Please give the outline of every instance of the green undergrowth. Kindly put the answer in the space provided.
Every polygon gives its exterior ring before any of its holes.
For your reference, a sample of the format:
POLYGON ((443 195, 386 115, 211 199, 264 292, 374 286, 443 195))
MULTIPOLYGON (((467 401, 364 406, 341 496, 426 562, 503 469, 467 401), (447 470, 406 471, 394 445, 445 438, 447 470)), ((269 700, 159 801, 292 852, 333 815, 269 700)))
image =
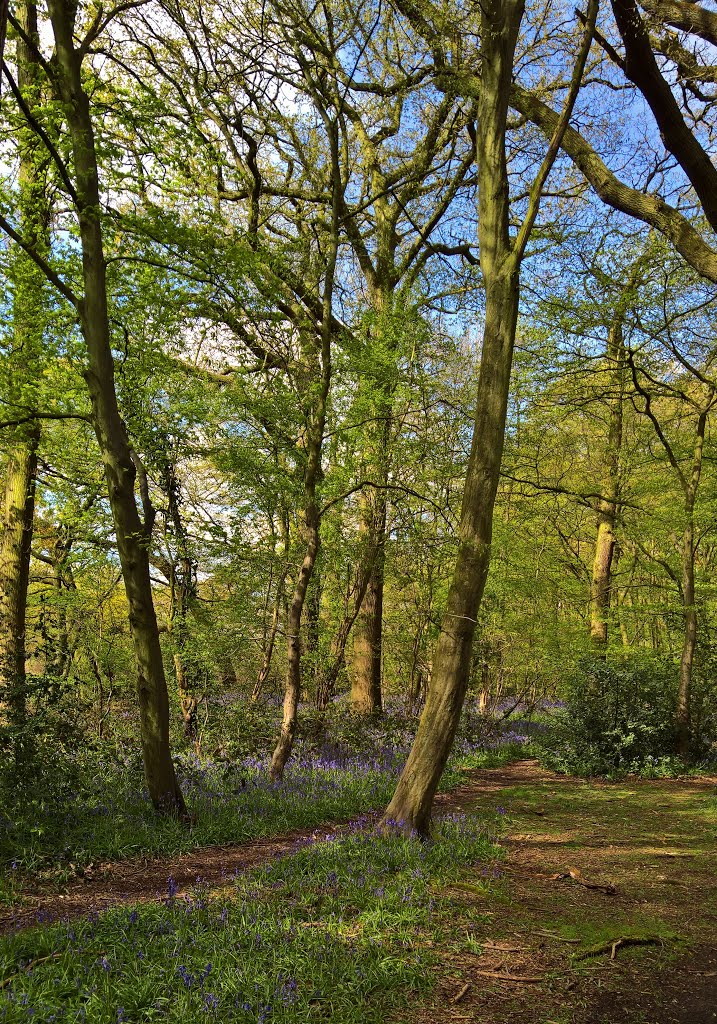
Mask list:
POLYGON ((427 844, 398 832, 380 836, 369 830, 312 843, 286 858, 230 881, 212 896, 198 887, 189 901, 174 897, 171 879, 165 903, 113 911, 90 920, 32 929, 0 942, 0 971, 10 982, 0 991, 0 1021, 25 1024, 29 1020, 101 1024, 161 1020, 170 1022, 217 1021, 250 1024, 331 1020, 345 1024, 378 1022, 432 985, 430 973, 437 960, 430 941, 424 940, 449 912, 437 890, 463 878, 479 878, 486 887, 499 853, 484 820, 448 818, 437 825, 435 840, 427 844))

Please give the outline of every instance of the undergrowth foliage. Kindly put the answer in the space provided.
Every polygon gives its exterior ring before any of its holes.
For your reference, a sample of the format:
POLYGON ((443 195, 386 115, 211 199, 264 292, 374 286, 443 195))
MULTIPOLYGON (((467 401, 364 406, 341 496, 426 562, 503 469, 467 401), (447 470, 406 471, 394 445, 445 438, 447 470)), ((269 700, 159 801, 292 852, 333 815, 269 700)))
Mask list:
MULTIPOLYGON (((598 660, 586 660, 568 682, 565 706, 556 712, 548 729, 538 740, 541 759, 550 767, 571 774, 614 777, 634 773, 649 777, 668 776, 684 772, 688 766, 674 756, 676 738, 674 723, 675 702, 674 665, 655 660, 647 662, 642 658, 614 663, 598 660)), ((705 700, 700 702, 698 693, 694 703, 701 713, 695 714, 692 747, 695 761, 706 764, 717 759, 715 747, 715 718, 705 700)))
POLYGON ((342 1023, 384 1021, 386 1012, 405 1003, 408 994, 427 990, 435 956, 422 937, 430 929, 440 884, 469 873, 488 889, 499 854, 487 824, 453 815, 438 823, 435 842, 427 844, 398 830, 379 835, 362 822, 348 835, 323 839, 299 846, 294 854, 228 882, 221 894, 213 897, 198 884, 190 899, 178 899, 171 877, 163 904, 117 910, 91 919, 21 933, 0 943, 0 973, 12 979, 0 995, 0 1020, 9 1024, 25 1024, 30 1019, 55 1022, 91 1021, 96 1024, 165 1020, 170 1022, 215 1021, 259 1024, 333 1019, 342 1023))

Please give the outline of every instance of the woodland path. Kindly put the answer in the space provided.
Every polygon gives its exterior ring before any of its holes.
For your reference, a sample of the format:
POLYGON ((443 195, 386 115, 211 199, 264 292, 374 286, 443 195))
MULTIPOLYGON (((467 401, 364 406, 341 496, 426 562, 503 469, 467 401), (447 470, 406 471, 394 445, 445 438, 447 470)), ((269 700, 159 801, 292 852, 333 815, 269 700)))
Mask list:
MULTIPOLYGON (((437 813, 463 812, 479 814, 505 809, 503 877, 489 894, 468 885, 447 893, 455 899, 455 927, 475 934, 476 953, 457 956, 446 950, 432 1000, 398 1019, 404 1024, 470 1021, 489 1024, 717 1024, 717 779, 704 777, 681 780, 590 782, 551 773, 532 761, 519 761, 505 767, 476 771, 465 784, 437 798, 437 813), (605 951, 584 959, 574 953, 602 944, 605 951), (648 945, 633 945, 629 939, 650 940, 648 945)), ((12 932, 38 922, 82 916, 122 904, 155 901, 166 898, 168 877, 174 878, 180 898, 200 879, 208 888, 228 885, 232 875, 290 853, 308 840, 342 832, 351 826, 333 824, 233 846, 209 847, 166 858, 128 860, 109 864, 64 886, 25 893, 21 907, 0 911, 0 932, 12 932)))

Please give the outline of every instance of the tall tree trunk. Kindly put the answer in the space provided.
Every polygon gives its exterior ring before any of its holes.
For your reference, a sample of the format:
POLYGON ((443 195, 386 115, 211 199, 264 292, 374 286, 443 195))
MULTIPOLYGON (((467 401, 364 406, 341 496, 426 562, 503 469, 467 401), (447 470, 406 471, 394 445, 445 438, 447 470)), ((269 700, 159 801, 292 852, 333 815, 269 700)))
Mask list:
POLYGON ((688 509, 688 521, 684 531, 682 546, 682 587, 684 634, 680 663, 676 715, 676 751, 679 756, 687 760, 690 752, 691 712, 691 699, 693 664, 697 641, 697 614, 695 604, 695 560, 693 509, 688 509))
POLYGON ((351 703, 355 712, 362 715, 374 715, 382 711, 383 612, 384 608, 385 552, 387 517, 387 485, 389 477, 393 407, 395 390, 394 375, 396 316, 395 275, 395 234, 392 227, 393 222, 383 203, 377 203, 379 232, 376 275, 369 282, 372 305, 377 319, 376 330, 379 337, 378 351, 391 353, 392 365, 381 367, 372 402, 375 424, 369 427, 365 464, 369 479, 380 486, 365 493, 360 504, 361 520, 360 530, 373 563, 373 567, 354 628, 351 703))
POLYGON ((301 534, 305 552, 294 590, 287 621, 287 672, 281 729, 270 767, 270 779, 280 780, 293 747, 301 688, 301 619, 307 592, 320 547, 320 513, 317 501, 317 489, 322 473, 322 454, 332 367, 332 315, 335 279, 340 233, 340 221, 344 187, 342 180, 337 126, 327 117, 323 117, 331 152, 331 217, 321 295, 321 320, 318 339, 305 339, 308 356, 313 369, 307 399, 310 403, 305 410, 306 434, 306 459, 304 475, 304 510, 301 534))
POLYGON ((597 533, 592 572, 590 628, 592 641, 598 656, 605 659, 608 640, 608 626, 612 589, 612 568, 616 542, 615 527, 619 504, 620 480, 620 460, 623 426, 623 397, 624 351, 621 310, 610 328, 608 336, 607 354, 610 380, 609 385, 614 392, 610 400, 609 415, 606 494, 599 504, 597 533))
POLYGON ((11 744, 17 761, 21 761, 28 748, 29 738, 25 735, 26 723, 26 612, 33 525, 39 427, 34 423, 32 431, 23 431, 25 438, 15 442, 10 452, 5 470, 4 504, 0 536, 0 703, 5 704, 11 744))
POLYGON ((384 816, 384 822, 395 821, 422 834, 428 833, 433 799, 455 737, 467 687, 476 619, 488 572, 492 534, 492 514, 500 473, 519 297, 519 266, 514 262, 508 228, 509 200, 505 145, 507 109, 515 45, 523 10, 522 0, 489 0, 481 7, 481 85, 477 132, 477 156, 479 180, 479 245, 486 300, 485 320, 472 443, 463 495, 456 562, 434 658, 432 680, 411 752, 384 816))
POLYGON ((107 300, 106 269, 100 215, 101 206, 94 132, 88 98, 82 82, 82 53, 76 48, 74 38, 76 6, 71 0, 49 0, 48 6, 54 34, 58 89, 67 120, 73 156, 75 198, 82 251, 84 294, 79 310, 82 330, 87 350, 87 366, 84 374, 91 400, 93 424, 103 461, 123 578, 129 609, 129 620, 137 664, 141 738, 145 777, 152 803, 161 812, 186 817, 186 810, 172 762, 169 739, 169 702, 150 578, 148 552, 152 522, 148 514, 143 522, 138 512, 135 495, 136 470, 126 429, 117 404, 107 300))
POLYGON ((306 689, 315 688, 320 672, 320 621, 323 581, 320 573, 315 567, 312 576, 312 585, 307 596, 305 608, 305 627, 306 643, 305 652, 310 682, 306 689))
MULTIPOLYGON (((292 750, 296 729, 301 688, 301 621, 307 591, 320 546, 320 521, 315 499, 315 479, 306 479, 307 501, 301 533, 305 543, 305 554, 295 586, 287 620, 287 673, 281 730, 272 758, 270 776, 274 780, 280 780, 283 776, 284 769, 292 750)), ((320 444, 318 455, 320 459, 320 444)))
POLYGON ((167 512, 174 528, 174 539, 175 547, 169 568, 171 600, 168 629, 173 645, 173 662, 180 709, 186 738, 194 743, 197 738, 197 720, 201 671, 196 657, 191 650, 188 616, 190 609, 190 603, 195 592, 195 568, 190 552, 186 528, 182 520, 180 505, 180 484, 174 464, 170 461, 163 467, 163 489, 167 498, 167 512))
MULTIPOLYGON (((35 494, 40 433, 39 420, 17 425, 6 458, 0 539, 0 705, 5 705, 11 743, 16 761, 20 762, 32 747, 26 728, 26 613, 34 519, 35 494)), ((17 251, 14 270, 13 348, 17 355, 18 407, 26 415, 29 397, 31 403, 42 349, 45 286, 40 271, 23 252, 17 251)), ((43 254, 47 252, 49 215, 46 185, 46 158, 38 137, 24 125, 18 132, 20 221, 24 237, 43 254)), ((41 101, 41 72, 32 48, 19 37, 17 44, 17 69, 18 87, 28 108, 34 110, 41 101)), ((17 15, 29 40, 39 41, 36 4, 27 1, 18 5, 17 15)))
POLYGON ((454 741, 467 688, 477 616, 489 569, 493 510, 500 473, 519 300, 520 266, 539 208, 541 194, 567 126, 582 79, 597 14, 597 0, 589 3, 586 29, 563 112, 530 192, 527 213, 514 243, 509 234, 510 203, 506 155, 506 124, 516 42, 524 8, 523 0, 485 0, 481 5, 481 70, 478 100, 477 147, 480 261, 485 292, 485 319, 473 434, 462 503, 457 556, 435 653, 431 683, 412 749, 382 823, 398 822, 424 836, 429 831, 433 798, 454 741))
POLYGON ((285 571, 283 571, 277 582, 276 592, 273 605, 271 622, 265 645, 262 663, 253 688, 251 698, 253 702, 257 701, 269 677, 282 609, 285 599, 285 571))
POLYGON ((682 546, 682 593, 684 634, 680 665, 675 722, 676 728, 676 751, 680 757, 687 759, 690 753, 691 731, 691 700, 693 665, 698 633, 698 625, 696 604, 695 565, 695 537, 694 514, 701 476, 703 460, 704 441, 709 413, 715 398, 714 392, 708 404, 702 410, 697 421, 690 478, 682 477, 685 495, 685 523, 682 546))

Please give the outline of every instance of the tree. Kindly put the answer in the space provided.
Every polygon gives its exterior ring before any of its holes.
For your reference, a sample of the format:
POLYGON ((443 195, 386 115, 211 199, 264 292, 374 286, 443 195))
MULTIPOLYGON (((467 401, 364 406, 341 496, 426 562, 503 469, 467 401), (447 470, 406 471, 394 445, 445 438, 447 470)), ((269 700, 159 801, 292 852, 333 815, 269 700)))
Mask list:
MULTIPOLYGON (((563 113, 531 189, 528 209, 515 241, 509 236, 510 200, 506 151, 506 132, 514 58, 523 12, 521 0, 495 0, 480 9, 480 78, 461 80, 460 89, 478 98, 477 146, 480 257, 485 291, 485 317, 472 446, 466 476, 459 531, 459 547, 434 660, 433 679, 411 752, 383 819, 399 821, 423 834, 428 831, 433 798, 456 732, 469 675, 476 620, 489 568, 493 510, 500 472, 519 300, 520 268, 537 214, 543 187, 554 162, 579 89, 592 38, 597 6, 593 3, 563 113)), ((415 8, 403 7, 435 47, 441 40, 415 8)))
POLYGON ((103 21, 94 22, 79 45, 76 41, 78 9, 68 0, 52 0, 48 9, 55 47, 54 60, 47 62, 35 40, 17 22, 13 25, 43 70, 56 101, 63 106, 72 162, 67 164, 40 124, 24 112, 28 130, 35 131, 49 153, 76 214, 82 257, 82 295, 78 295, 37 248, 32 239, 16 231, 4 217, 0 225, 36 263, 63 298, 74 307, 86 347, 87 363, 84 374, 92 408, 92 421, 103 461, 128 605, 138 672, 137 688, 140 710, 141 736, 146 782, 154 805, 162 812, 185 817, 184 801, 176 779, 170 751, 168 698, 149 572, 148 547, 154 516, 147 502, 141 519, 134 494, 138 460, 132 448, 118 407, 113 360, 97 154, 90 101, 83 79, 83 62, 103 21))

